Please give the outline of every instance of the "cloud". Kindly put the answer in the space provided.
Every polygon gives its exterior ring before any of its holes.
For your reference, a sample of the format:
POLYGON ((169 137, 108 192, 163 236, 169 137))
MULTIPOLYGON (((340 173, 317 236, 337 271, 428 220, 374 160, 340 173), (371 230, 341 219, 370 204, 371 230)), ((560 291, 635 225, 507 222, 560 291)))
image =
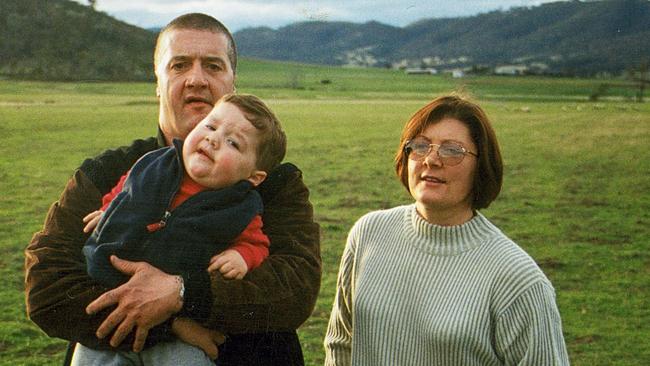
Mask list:
POLYGON ((102 5, 100 0, 98 9, 133 24, 144 27, 160 26, 165 24, 177 16, 189 12, 201 12, 209 14, 220 20, 230 28, 234 30, 249 26, 264 26, 277 27, 298 21, 315 20, 330 20, 345 17, 345 13, 336 8, 328 6, 315 6, 307 2, 257 1, 253 0, 239 1, 200 0, 179 2, 174 0, 138 1, 113 0, 102 5))
MULTIPOLYGON (((282 0, 193 0, 187 1, 171 0, 98 0, 97 5, 98 9, 125 21, 145 28, 163 25, 179 15, 190 12, 201 12, 209 14, 222 21, 233 31, 246 27, 267 26, 274 28, 296 22, 313 20, 336 21, 345 21, 363 23, 372 20, 396 26, 404 26, 424 18, 434 18, 468 16, 493 10, 504 10, 514 6, 534 6, 552 0, 505 0, 501 1, 487 0, 476 0, 454 1, 432 0, 427 1, 417 0, 397 1, 391 0, 303 0, 298 1, 282 0)), ((83 0, 74 0, 83 3, 88 3, 83 0)))

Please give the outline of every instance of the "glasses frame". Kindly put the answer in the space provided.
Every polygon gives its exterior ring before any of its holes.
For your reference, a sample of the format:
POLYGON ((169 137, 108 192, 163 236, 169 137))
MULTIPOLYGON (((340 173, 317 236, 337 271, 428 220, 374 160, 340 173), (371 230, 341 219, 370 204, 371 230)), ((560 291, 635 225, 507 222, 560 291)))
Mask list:
POLYGON ((405 154, 408 159, 415 161, 424 161, 432 152, 434 147, 436 147, 436 154, 442 163, 447 166, 455 166, 460 164, 468 154, 478 158, 478 154, 468 150, 463 146, 457 143, 451 142, 443 142, 443 144, 439 144, 429 143, 427 153, 418 158, 412 158, 413 149, 410 145, 414 142, 415 138, 407 140, 405 144, 403 149, 405 154), (444 157, 439 154, 440 147, 445 144, 452 144, 458 146, 461 150, 463 154, 459 161, 450 165, 449 161, 450 157, 444 157))

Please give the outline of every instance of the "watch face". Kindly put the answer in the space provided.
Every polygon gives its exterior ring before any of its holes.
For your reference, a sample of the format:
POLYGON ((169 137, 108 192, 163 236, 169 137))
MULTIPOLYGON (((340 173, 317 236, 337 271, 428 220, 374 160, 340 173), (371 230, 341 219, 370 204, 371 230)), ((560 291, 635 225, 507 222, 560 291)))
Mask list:
POLYGON ((182 301, 183 299, 184 301, 184 296, 185 290, 184 281, 182 277, 181 276, 177 276, 177 280, 180 284, 180 288, 179 295, 182 301))

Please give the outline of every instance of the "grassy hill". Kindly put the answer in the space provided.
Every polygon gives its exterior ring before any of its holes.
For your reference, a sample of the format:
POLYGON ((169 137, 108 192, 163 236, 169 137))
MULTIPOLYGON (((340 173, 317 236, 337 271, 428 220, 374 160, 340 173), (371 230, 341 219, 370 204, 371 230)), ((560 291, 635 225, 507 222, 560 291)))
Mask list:
POLYGON ((95 80, 133 81, 153 80, 152 60, 156 34, 117 20, 103 13, 69 0, 1 0, 0 8, 0 77, 47 80, 95 80))

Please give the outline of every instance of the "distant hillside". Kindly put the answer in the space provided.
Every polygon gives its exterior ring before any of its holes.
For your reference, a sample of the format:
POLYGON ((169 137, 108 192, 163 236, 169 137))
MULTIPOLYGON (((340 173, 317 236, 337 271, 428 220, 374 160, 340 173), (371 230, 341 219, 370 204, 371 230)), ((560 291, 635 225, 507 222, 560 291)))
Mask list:
POLYGON ((650 2, 646 0, 606 0, 585 2, 575 1, 549 3, 535 7, 496 11, 471 17, 448 19, 428 19, 400 28, 373 22, 362 24, 339 22, 309 22, 297 23, 274 30, 269 28, 252 28, 242 30, 234 34, 241 55, 259 58, 324 64, 393 67, 430 67, 440 69, 464 68, 478 70, 488 67, 493 68, 500 65, 518 65, 531 72, 572 75, 592 75, 603 72, 616 74, 650 60, 650 2))
MULTIPOLYGON (((274 29, 264 27, 244 29, 234 34, 240 55, 246 57, 330 65, 351 65, 402 68, 426 68, 436 72, 454 70, 505 73, 538 73, 587 76, 605 72, 617 75, 630 68, 650 63, 650 0, 573 1, 546 3, 540 6, 492 12, 471 17, 447 19, 425 19, 403 28, 372 22, 361 24, 342 22, 305 22, 274 29)), ((91 8, 69 0, 0 0, 0 77, 52 80, 153 80, 152 55, 156 32, 127 24, 91 8)))
POLYGON ((153 80, 152 55, 156 34, 117 20, 103 13, 95 11, 89 7, 67 0, 0 0, 0 76, 48 80, 153 80))

